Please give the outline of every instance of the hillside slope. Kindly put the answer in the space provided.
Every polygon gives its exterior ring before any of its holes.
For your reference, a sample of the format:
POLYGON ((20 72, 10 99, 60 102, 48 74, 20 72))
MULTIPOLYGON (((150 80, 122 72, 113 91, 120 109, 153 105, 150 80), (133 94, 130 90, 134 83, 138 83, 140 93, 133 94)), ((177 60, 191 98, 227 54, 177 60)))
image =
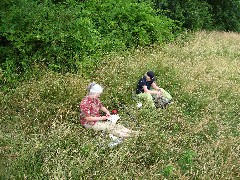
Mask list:
POLYGON ((88 79, 79 75, 68 74, 64 75, 48 72, 41 80, 33 80, 24 83, 15 90, 0 96, 0 136, 1 168, 0 173, 2 179, 37 179, 91 179, 195 179, 240 179, 239 163, 240 145, 240 68, 240 35, 236 33, 216 32, 199 32, 180 41, 161 47, 155 47, 117 54, 108 55, 98 66, 98 70, 91 74, 92 79, 88 79), (118 108, 121 116, 120 123, 128 127, 143 132, 139 137, 126 140, 123 144, 113 149, 106 147, 109 140, 106 134, 98 133, 82 128, 78 122, 79 116, 78 104, 86 93, 85 88, 90 81, 96 81, 104 86, 104 92, 101 97, 102 101, 109 109, 118 108), (174 98, 174 103, 166 110, 159 109, 154 110, 144 107, 139 110, 131 96, 137 81, 149 68, 156 73, 158 84, 170 92, 174 98), (132 113, 133 118, 127 114, 132 113))

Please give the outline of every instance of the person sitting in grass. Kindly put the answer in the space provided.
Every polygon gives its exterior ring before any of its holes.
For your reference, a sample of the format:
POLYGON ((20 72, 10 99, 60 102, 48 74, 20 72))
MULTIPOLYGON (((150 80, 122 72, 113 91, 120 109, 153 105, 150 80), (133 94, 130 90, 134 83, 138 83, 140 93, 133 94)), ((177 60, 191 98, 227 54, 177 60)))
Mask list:
POLYGON ((80 104, 80 112, 81 110, 80 117, 80 122, 83 127, 92 129, 98 131, 105 131, 111 134, 121 138, 126 138, 132 136, 137 135, 137 131, 133 131, 128 129, 122 125, 113 123, 107 120, 111 117, 109 110, 105 107, 104 107, 99 98, 103 91, 103 87, 98 84, 94 83, 90 83, 87 88, 89 92, 82 100, 80 104), (99 115, 101 110, 102 111, 106 114, 103 116, 99 115))
POLYGON ((143 77, 139 79, 136 90, 136 95, 137 93, 138 98, 144 100, 147 105, 147 106, 155 108, 156 107, 166 108, 166 107, 172 100, 172 96, 166 91, 162 88, 159 87, 155 82, 155 77, 153 71, 148 71, 143 77))

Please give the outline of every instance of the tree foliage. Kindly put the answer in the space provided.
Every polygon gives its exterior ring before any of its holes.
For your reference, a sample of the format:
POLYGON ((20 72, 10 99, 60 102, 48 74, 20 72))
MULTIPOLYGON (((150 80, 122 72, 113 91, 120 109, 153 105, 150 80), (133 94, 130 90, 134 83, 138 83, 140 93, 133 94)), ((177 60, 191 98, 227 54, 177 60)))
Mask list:
POLYGON ((103 54, 108 52, 122 50, 133 47, 150 45, 154 43, 161 43, 173 39, 173 31, 175 26, 172 20, 162 15, 157 15, 156 10, 153 9, 149 3, 139 3, 133 0, 108 0, 100 1, 96 0, 86 1, 62 0, 50 1, 19 0, 14 2, 4 0, 1 17, 0 35, 3 40, 1 43, 1 68, 3 72, 1 82, 10 82, 21 73, 27 72, 32 68, 42 65, 59 72, 75 72, 82 70, 82 66, 90 68, 94 68, 94 64, 103 54))
POLYGON ((231 31, 240 32, 240 20, 239 22, 240 16, 240 1, 234 0, 224 0, 218 1, 210 0, 206 0, 206 2, 210 4, 212 8, 211 9, 211 13, 213 17, 213 23, 215 28, 221 30, 227 31, 231 31))
POLYGON ((183 28, 186 28, 191 30, 210 29, 228 31, 235 31, 240 32, 240 2, 236 0, 223 0, 219 1, 209 0, 151 0, 155 5, 155 9, 161 10, 161 12, 171 18, 171 19, 179 21, 183 28))

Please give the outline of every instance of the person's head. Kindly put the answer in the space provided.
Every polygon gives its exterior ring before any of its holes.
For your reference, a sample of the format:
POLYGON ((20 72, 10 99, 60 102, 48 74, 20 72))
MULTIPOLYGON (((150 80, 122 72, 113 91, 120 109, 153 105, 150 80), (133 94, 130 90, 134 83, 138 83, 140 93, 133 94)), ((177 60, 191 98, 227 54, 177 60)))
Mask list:
POLYGON ((145 75, 147 81, 151 81, 154 80, 155 77, 153 71, 148 71, 145 75))
POLYGON ((89 90, 89 95, 96 97, 98 97, 102 94, 103 90, 103 87, 100 85, 94 82, 93 82, 89 84, 87 88, 88 92, 89 90))

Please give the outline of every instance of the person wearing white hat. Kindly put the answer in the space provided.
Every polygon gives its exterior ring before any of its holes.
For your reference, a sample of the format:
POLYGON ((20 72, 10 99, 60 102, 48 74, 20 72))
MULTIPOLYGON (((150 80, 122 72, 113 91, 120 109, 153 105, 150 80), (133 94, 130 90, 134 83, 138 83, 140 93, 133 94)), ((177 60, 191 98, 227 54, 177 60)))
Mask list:
POLYGON ((128 137, 132 136, 136 134, 136 131, 134 131, 130 130, 123 126, 119 124, 112 123, 111 121, 107 121, 111 116, 109 111, 102 104, 99 98, 103 91, 103 87, 102 86, 98 84, 93 82, 88 85, 87 90, 89 91, 88 95, 83 98, 80 104, 80 112, 81 110, 80 117, 80 123, 86 128, 90 128, 99 131, 106 131, 116 136, 125 138, 128 137), (99 115, 101 110, 102 111, 106 114, 103 116, 99 115))

